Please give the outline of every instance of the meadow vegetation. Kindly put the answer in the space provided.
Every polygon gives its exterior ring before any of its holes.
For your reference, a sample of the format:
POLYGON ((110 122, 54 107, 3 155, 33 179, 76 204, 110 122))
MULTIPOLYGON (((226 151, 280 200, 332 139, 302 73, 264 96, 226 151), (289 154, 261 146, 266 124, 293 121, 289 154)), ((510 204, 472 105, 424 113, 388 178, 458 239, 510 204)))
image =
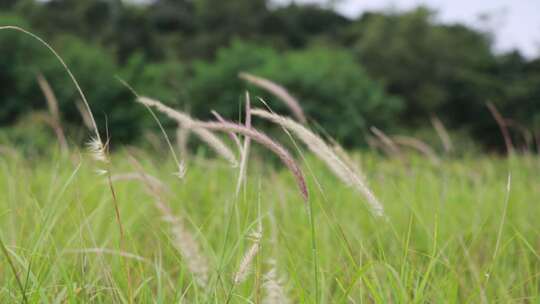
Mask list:
MULTIPOLYGON (((71 158, 52 153, 50 158, 27 158, 15 151, 3 153, 0 162, 1 218, 1 239, 11 258, 29 303, 80 303, 141 302, 223 303, 227 299, 233 303, 285 303, 267 300, 273 294, 283 295, 290 303, 339 303, 344 302, 413 303, 534 303, 540 299, 540 233, 537 219, 540 197, 540 163, 537 156, 529 155, 509 157, 470 156, 458 159, 444 158, 439 165, 433 165, 421 156, 409 154, 405 162, 371 153, 352 154, 354 163, 363 169, 371 187, 385 207, 386 219, 373 217, 363 198, 332 176, 323 163, 308 154, 304 161, 314 221, 318 278, 315 282, 308 210, 290 174, 259 158, 250 162, 246 183, 239 196, 235 195, 237 171, 221 160, 199 155, 191 155, 185 179, 181 180, 171 174, 177 167, 162 151, 142 151, 127 149, 113 153, 111 159, 114 184, 126 241, 122 250, 110 192, 105 177, 96 175, 95 166, 84 151, 72 151, 71 158), (250 264, 244 281, 234 282, 244 254, 254 242, 250 237, 260 226, 260 248, 250 264), (159 179, 159 188, 148 188, 148 177, 136 178, 140 171, 159 179), (125 267, 130 269, 129 282, 125 267), (132 158, 141 163, 134 166, 132 158), (157 208, 162 203, 167 209, 157 208)), ((3 256, 0 297, 4 303, 21 301, 21 292, 3 256)))
MULTIPOLYGON (((288 45, 311 45, 280 52, 271 47, 234 39, 218 31, 207 44, 231 42, 226 46, 191 60, 187 77, 183 65, 149 46, 145 56, 131 52, 127 41, 119 39, 117 52, 130 56, 114 60, 104 48, 88 46, 77 38, 66 36, 54 40, 68 52, 61 54, 38 35, 14 25, 26 22, 12 15, 9 27, 0 24, 1 56, 0 124, 10 125, 0 131, 0 303, 44 303, 536 303, 540 301, 540 170, 537 101, 532 101, 530 110, 514 109, 514 101, 535 97, 536 76, 519 92, 507 92, 499 77, 485 77, 509 58, 492 55, 486 36, 462 27, 435 25, 425 9, 399 15, 370 14, 353 22, 340 19, 322 9, 301 10, 292 5, 284 10, 267 11, 269 20, 311 13, 335 25, 340 35, 330 48, 320 46, 329 33, 285 37, 288 45), (432 80, 413 87, 403 75, 393 74, 389 66, 367 64, 380 42, 375 34, 397 22, 405 33, 418 26, 428 31, 417 51, 443 64, 439 75, 419 68, 416 80, 427 74, 432 80), (475 41, 459 56, 424 47, 432 42, 456 41, 475 41), (24 63, 34 53, 39 74, 24 63), (464 120, 463 129, 446 129, 443 119, 457 126, 464 120), (459 104, 471 101, 470 112, 460 113, 459 104), (181 88, 162 83, 177 83, 189 79, 181 88), (480 56, 465 61, 466 53, 480 56), (183 109, 177 101, 195 100, 185 104, 183 109), (34 111, 38 102, 46 111, 34 111), (499 96, 492 104, 484 98, 499 96)), ((221 10, 260 9, 267 1, 238 2, 240 6, 216 5, 217 15, 211 15, 210 1, 199 1, 195 8, 204 22, 193 31, 206 34, 221 10)), ((55 9, 56 2, 15 4, 9 1, 0 3, 25 16, 34 9, 33 26, 41 24, 39 16, 55 9)), ((158 0, 154 5, 130 7, 115 12, 130 15, 139 8, 142 15, 173 4, 158 0)), ((519 83, 539 61, 516 59, 523 69, 514 80, 519 83)), ((389 42, 401 53, 399 37, 389 42)), ((405 65, 422 68, 422 64, 405 60, 405 65)), ((117 33, 106 31, 102 44, 117 33)), ((381 58, 392 59, 394 53, 383 53, 381 58)), ((207 46, 203 36, 194 40, 207 46)))

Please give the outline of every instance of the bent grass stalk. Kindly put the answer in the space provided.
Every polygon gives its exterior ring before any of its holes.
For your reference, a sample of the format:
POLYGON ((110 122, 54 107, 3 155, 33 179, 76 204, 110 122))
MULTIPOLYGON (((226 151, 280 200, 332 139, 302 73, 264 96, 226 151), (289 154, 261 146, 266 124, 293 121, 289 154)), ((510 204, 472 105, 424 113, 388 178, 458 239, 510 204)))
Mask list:
MULTIPOLYGON (((178 171, 173 174, 181 179, 186 175, 186 169, 184 160, 179 160, 166 132, 158 118, 150 107, 149 105, 143 104, 151 114, 154 119, 158 125, 166 141, 172 155, 178 171)), ((125 81, 119 77, 116 78, 134 94, 137 99, 140 98, 139 94, 125 81)))
POLYGON ((276 96, 284 102, 289 108, 298 121, 305 125, 307 121, 306 117, 297 99, 292 96, 284 87, 273 82, 269 80, 246 72, 241 72, 238 77, 246 81, 266 90, 276 96))
POLYGON ((327 144, 319 137, 305 127, 296 122, 291 119, 259 109, 255 109, 250 112, 256 116, 269 120, 281 126, 295 134, 318 158, 322 160, 333 173, 348 186, 352 187, 363 195, 366 199, 373 213, 378 216, 384 216, 384 210, 382 205, 375 196, 366 184, 363 177, 355 172, 341 160, 327 144))
POLYGON ((103 142, 99 133, 97 125, 94 118, 90 107, 86 97, 81 88, 78 82, 73 74, 65 62, 62 58, 48 43, 38 36, 29 31, 19 27, 15 26, 0 26, 0 30, 12 30, 24 33, 24 34, 28 35, 39 42, 47 48, 57 59, 63 67, 68 74, 75 86, 77 91, 80 96, 87 111, 91 119, 93 131, 95 132, 95 137, 103 146, 103 142))
POLYGON ((194 126, 211 130, 226 132, 233 132, 241 134, 250 138, 275 153, 292 173, 296 181, 303 198, 306 203, 309 199, 309 195, 304 176, 302 171, 294 159, 286 149, 263 133, 255 129, 246 127, 232 122, 199 122, 194 124, 194 126))
POLYGON ((137 101, 142 104, 147 106, 156 108, 159 111, 165 114, 170 118, 175 120, 180 123, 183 127, 192 129, 195 134, 199 136, 199 138, 205 142, 219 155, 226 159, 235 168, 238 164, 238 163, 234 154, 227 145, 222 142, 221 139, 209 131, 199 127, 195 127, 198 122, 190 117, 189 115, 173 109, 156 100, 146 97, 138 97, 137 101))

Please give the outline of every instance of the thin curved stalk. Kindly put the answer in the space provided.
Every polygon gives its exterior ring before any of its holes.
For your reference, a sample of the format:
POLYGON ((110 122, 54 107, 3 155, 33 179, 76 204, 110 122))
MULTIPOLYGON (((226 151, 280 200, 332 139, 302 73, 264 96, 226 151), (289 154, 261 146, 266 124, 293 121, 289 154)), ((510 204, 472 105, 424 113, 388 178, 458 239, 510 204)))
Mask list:
POLYGON ((288 151, 279 144, 274 141, 266 135, 257 130, 250 128, 231 122, 196 122, 194 126, 211 130, 226 132, 233 132, 241 134, 248 137, 269 149, 277 155, 283 163, 287 166, 294 176, 304 200, 308 202, 309 196, 304 176, 302 171, 288 151))
POLYGON ((284 87, 269 80, 246 72, 241 72, 238 77, 246 81, 266 90, 276 96, 284 102, 289 108, 298 121, 304 124, 308 121, 307 120, 302 108, 296 98, 293 97, 284 87))
POLYGON ((296 122, 291 119, 277 115, 261 109, 255 109, 250 112, 256 116, 269 120, 281 126, 295 134, 318 158, 322 160, 333 173, 347 185, 352 187, 363 195, 366 199, 374 214, 378 216, 384 215, 383 207, 373 193, 366 184, 364 179, 360 174, 356 174, 350 167, 345 164, 323 140, 305 127, 296 122))
POLYGON ((180 123, 183 127, 192 129, 195 134, 202 140, 208 144, 218 154, 230 162, 234 168, 239 164, 238 163, 234 154, 226 144, 219 138, 211 132, 203 128, 196 127, 198 121, 192 118, 188 115, 165 105, 159 101, 146 97, 138 97, 136 101, 146 106, 153 107, 164 114, 180 123))
MULTIPOLYGON (((243 146, 242 151, 239 170, 239 174, 237 182, 236 191, 236 195, 238 196, 241 187, 245 179, 247 168, 247 164, 249 156, 250 145, 251 139, 250 137, 245 137, 243 146)), ((251 128, 251 105, 250 96, 248 92, 246 92, 245 117, 245 124, 246 128, 251 128)))

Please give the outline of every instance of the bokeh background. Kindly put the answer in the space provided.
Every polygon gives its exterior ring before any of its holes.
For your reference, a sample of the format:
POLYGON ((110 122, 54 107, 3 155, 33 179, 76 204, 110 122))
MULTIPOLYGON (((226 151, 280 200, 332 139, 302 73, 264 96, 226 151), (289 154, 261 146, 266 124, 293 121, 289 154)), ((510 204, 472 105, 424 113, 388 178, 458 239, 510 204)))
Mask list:
MULTIPOLYGON (((284 86, 299 100, 316 129, 350 147, 365 148, 371 125, 393 134, 408 134, 427 140, 435 137, 431 122, 433 117, 439 118, 450 131, 458 147, 496 153, 504 150, 504 141, 486 103, 491 102, 506 119, 516 146, 536 150, 540 136, 540 58, 538 43, 540 25, 533 20, 540 15, 540 6, 534 1, 399 1, 395 2, 343 1, 197 0, 124 1, 118 0, 0 0, 0 25, 18 25, 44 38, 59 52, 78 79, 91 104, 99 124, 106 125, 113 144, 143 144, 157 126, 145 109, 134 102, 134 96, 117 78, 123 79, 141 94, 153 97, 202 119, 209 119, 211 108, 236 121, 241 115, 241 100, 246 89, 266 100, 275 111, 288 113, 279 101, 238 78, 238 72, 246 71, 272 80, 284 86)), ((60 105, 61 116, 71 141, 82 143, 86 140, 81 116, 77 108, 78 94, 62 67, 49 51, 33 39, 16 32, 0 31, 0 143, 9 142, 34 150, 47 145, 55 138, 53 132, 41 123, 38 114, 47 110, 46 100, 37 80, 40 74, 48 81, 60 105)), ((164 118, 165 127, 173 132, 175 126, 164 118)))

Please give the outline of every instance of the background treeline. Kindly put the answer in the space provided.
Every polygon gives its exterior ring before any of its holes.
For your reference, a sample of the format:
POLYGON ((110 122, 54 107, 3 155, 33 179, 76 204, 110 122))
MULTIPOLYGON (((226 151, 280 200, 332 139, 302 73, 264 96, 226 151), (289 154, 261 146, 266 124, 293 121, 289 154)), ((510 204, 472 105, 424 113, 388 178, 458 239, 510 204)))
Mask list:
MULTIPOLYGON (((300 101, 308 115, 324 131, 348 146, 362 146, 372 124, 388 132, 421 134, 430 127, 430 115, 436 115, 451 129, 489 148, 500 148, 503 144, 499 131, 485 104, 489 100, 512 122, 515 140, 520 142, 540 134, 540 58, 526 59, 517 51, 501 54, 493 52, 490 34, 459 24, 438 24, 433 11, 423 7, 407 12, 367 12, 352 21, 325 7, 306 5, 276 6, 268 0, 158 0, 143 5, 117 0, 0 0, 0 25, 20 25, 42 36, 58 50, 79 80, 93 107, 99 124, 106 124, 115 143, 141 142, 143 131, 156 126, 144 108, 134 103, 132 94, 116 78, 123 78, 140 93, 160 99, 199 118, 210 118, 211 108, 232 119, 240 117, 242 92, 247 88, 256 95, 265 97, 275 110, 283 110, 280 102, 238 79, 238 72, 245 71, 271 79, 287 87, 300 101)), ((0 121, 3 137, 20 138, 36 130, 31 125, 32 113, 46 109, 45 100, 36 80, 38 74, 44 75, 53 88, 61 108, 62 118, 72 134, 83 126, 76 106, 78 95, 66 74, 53 56, 37 42, 19 33, 2 31, 0 35, 0 121)))

